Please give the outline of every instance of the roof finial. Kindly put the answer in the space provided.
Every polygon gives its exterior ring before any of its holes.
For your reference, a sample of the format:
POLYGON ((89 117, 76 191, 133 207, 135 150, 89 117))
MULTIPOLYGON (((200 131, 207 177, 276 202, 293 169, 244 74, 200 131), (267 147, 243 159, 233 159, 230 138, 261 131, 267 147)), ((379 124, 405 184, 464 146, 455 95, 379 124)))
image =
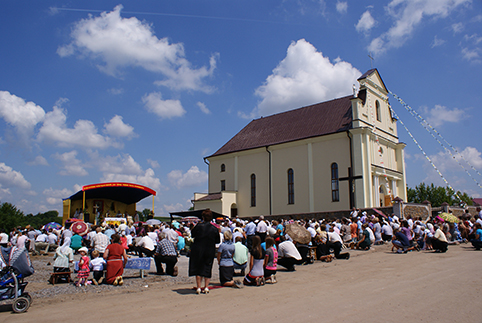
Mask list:
POLYGON ((369 52, 368 56, 370 59, 371 70, 373 67, 373 65, 374 57, 373 57, 371 52, 369 52))
POLYGON ((352 87, 353 89, 353 97, 356 98, 357 97, 357 93, 356 86, 354 83, 352 87))

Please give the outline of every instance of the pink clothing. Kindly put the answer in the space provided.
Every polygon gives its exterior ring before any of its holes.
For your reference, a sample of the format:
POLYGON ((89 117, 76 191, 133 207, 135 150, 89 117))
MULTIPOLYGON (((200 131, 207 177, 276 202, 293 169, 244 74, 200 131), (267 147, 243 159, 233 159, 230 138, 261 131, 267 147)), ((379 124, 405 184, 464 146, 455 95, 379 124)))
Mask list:
POLYGON ((79 265, 78 278, 86 278, 88 277, 90 272, 89 259, 87 256, 82 256, 79 262, 79 265))

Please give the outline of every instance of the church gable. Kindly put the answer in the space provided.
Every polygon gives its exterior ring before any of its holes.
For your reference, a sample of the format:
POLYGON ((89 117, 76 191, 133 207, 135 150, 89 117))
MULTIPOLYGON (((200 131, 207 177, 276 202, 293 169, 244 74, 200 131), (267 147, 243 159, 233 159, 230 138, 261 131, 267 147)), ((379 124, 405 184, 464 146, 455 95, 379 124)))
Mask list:
POLYGON ((362 76, 358 78, 358 81, 360 85, 360 89, 362 89, 368 86, 373 86, 379 90, 381 90, 387 94, 388 90, 385 85, 377 69, 371 69, 363 74, 362 76))
POLYGON ((263 147, 309 138, 345 131, 352 127, 352 104, 350 100, 353 96, 349 96, 329 101, 253 120, 244 128, 222 147, 210 157, 251 149, 263 147))

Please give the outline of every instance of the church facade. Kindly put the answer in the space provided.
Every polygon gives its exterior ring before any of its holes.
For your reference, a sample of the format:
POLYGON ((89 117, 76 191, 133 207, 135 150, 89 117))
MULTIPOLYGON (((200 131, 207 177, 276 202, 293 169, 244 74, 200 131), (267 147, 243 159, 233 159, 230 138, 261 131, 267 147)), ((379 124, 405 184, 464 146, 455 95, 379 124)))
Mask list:
POLYGON ((397 121, 392 115, 388 100, 388 91, 376 69, 371 69, 359 78, 359 92, 349 96, 253 120, 222 147, 206 159, 209 165, 208 193, 194 193, 194 210, 208 208, 228 216, 248 216, 294 214, 329 211, 386 206, 390 205, 393 198, 397 196, 406 201, 406 188, 404 154, 405 143, 398 142, 397 121))

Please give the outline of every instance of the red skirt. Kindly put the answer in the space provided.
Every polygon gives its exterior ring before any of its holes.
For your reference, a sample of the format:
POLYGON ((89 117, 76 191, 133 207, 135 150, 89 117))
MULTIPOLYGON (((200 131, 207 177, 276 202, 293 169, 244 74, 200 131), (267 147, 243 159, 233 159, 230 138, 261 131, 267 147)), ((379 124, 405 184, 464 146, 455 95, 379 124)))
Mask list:
POLYGON ((113 284, 113 283, 117 277, 122 276, 123 272, 123 263, 122 259, 113 259, 111 260, 107 260, 106 281, 109 284, 113 284))

